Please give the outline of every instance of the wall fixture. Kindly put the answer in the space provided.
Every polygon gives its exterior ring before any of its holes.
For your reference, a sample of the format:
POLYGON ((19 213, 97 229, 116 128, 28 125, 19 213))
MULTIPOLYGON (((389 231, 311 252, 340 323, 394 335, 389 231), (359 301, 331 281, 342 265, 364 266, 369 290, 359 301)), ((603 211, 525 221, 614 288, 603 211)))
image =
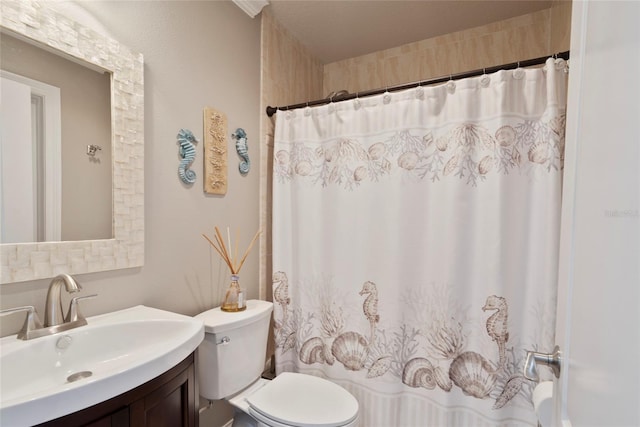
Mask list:
POLYGON ((238 155, 241 159, 239 166, 239 170, 242 175, 246 175, 250 169, 250 161, 248 153, 248 149, 246 132, 242 128, 238 128, 232 136, 236 141, 236 150, 238 155))
POLYGON ((224 113, 210 107, 206 107, 203 114, 204 124, 204 192, 210 194, 225 195, 227 190, 227 119, 224 113))
POLYGON ((94 158, 97 152, 102 150, 102 147, 98 145, 92 144, 88 145, 87 146, 87 155, 94 158))
POLYGON ((179 147, 179 154, 181 158, 180 164, 178 170, 178 174, 182 182, 186 184, 193 184, 196 179, 196 175, 195 171, 188 169, 191 164, 195 159, 196 154, 195 147, 195 143, 198 142, 196 138, 190 130, 186 129, 180 129, 177 136, 179 147))

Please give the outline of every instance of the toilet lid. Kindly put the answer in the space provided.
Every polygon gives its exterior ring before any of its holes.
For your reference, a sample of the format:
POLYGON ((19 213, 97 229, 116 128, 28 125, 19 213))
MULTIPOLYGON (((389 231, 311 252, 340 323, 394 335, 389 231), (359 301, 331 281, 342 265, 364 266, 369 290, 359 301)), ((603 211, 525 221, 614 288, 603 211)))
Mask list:
POLYGON ((358 402, 350 393, 341 387, 327 380, 310 375, 286 372, 279 375, 268 384, 247 398, 250 408, 262 415, 270 419, 286 425, 298 427, 334 427, 343 426, 354 420, 358 415, 358 402))

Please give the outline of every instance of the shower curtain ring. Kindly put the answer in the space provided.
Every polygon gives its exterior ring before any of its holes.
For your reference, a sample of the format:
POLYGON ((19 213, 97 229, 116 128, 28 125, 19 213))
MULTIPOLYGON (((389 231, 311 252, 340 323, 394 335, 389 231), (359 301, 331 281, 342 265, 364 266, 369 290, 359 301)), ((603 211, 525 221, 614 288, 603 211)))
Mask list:
POLYGON ((355 96, 355 100, 353 101, 353 105, 356 110, 357 110, 361 107, 361 103, 359 99, 359 92, 356 92, 355 96))

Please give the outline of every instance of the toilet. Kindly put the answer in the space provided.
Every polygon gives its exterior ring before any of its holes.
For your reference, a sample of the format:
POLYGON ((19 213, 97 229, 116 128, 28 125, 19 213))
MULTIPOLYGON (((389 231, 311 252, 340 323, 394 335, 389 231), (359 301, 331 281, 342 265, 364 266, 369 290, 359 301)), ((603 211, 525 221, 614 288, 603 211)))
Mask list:
POLYGON ((358 425, 358 402, 347 390, 332 382, 315 376, 297 373, 284 372, 269 381, 261 377, 264 367, 269 327, 273 304, 266 301, 248 300, 246 310, 239 312, 223 312, 219 307, 203 312, 195 317, 203 321, 205 329, 205 338, 198 348, 198 375, 200 396, 211 401, 225 399, 235 408, 233 427, 354 427, 358 425))

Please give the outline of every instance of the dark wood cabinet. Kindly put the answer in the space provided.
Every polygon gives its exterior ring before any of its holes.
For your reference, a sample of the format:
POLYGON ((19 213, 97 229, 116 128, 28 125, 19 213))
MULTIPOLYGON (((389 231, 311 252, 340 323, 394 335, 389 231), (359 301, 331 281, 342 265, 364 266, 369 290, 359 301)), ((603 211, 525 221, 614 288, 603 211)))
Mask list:
POLYGON ((196 353, 194 352, 173 368, 156 378, 134 389, 108 400, 77 412, 39 425, 45 427, 73 427, 77 426, 90 427, 198 427, 198 407, 199 397, 195 373, 196 353))

